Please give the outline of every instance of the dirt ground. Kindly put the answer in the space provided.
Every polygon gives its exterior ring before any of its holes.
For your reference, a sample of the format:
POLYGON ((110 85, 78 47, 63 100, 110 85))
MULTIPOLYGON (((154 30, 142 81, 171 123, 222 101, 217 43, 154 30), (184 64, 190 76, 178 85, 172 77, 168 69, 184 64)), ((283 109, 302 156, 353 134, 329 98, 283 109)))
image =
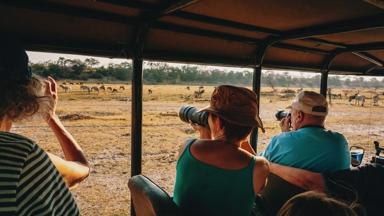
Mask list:
MULTIPOLYGON (((130 174, 130 139, 131 99, 130 86, 124 85, 125 89, 114 93, 108 91, 93 92, 89 93, 81 91, 78 85, 74 85, 71 92, 67 93, 61 91, 58 113, 64 124, 83 148, 92 167, 90 177, 72 191, 83 215, 129 215, 130 197, 127 185, 130 174)), ((179 146, 189 137, 197 136, 188 124, 181 122, 177 115, 179 108, 186 104, 202 107, 208 104, 209 96, 214 87, 205 87, 205 92, 202 98, 196 99, 190 96, 199 86, 190 86, 190 91, 184 86, 171 85, 173 86, 163 86, 144 86, 143 97, 143 173, 162 186, 171 194, 175 178, 175 167, 177 159, 179 146), (148 89, 153 90, 150 95, 148 89)), ((331 111, 326 123, 326 128, 343 133, 350 144, 366 148, 366 161, 373 152, 373 140, 384 142, 384 104, 380 101, 378 106, 372 106, 371 93, 366 93, 367 99, 364 107, 350 105, 345 97, 332 100, 331 111)), ((279 133, 278 123, 275 119, 274 115, 277 109, 288 106, 292 98, 281 94, 272 94, 270 89, 262 89, 261 106, 261 116, 267 131, 259 136, 258 144, 258 151, 263 151, 272 136, 279 133)), ((44 150, 62 155, 57 141, 47 126, 40 119, 33 119, 15 125, 12 131, 32 137, 44 150)), ((114 84, 105 86, 121 87, 121 85, 114 84)), ((342 91, 333 89, 333 94, 342 91)))

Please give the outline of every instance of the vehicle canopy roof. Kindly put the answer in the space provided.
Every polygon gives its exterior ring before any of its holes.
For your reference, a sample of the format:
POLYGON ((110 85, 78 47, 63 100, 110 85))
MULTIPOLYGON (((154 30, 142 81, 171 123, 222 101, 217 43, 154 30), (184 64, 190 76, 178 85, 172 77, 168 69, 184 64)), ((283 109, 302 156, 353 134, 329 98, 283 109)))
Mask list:
POLYGON ((330 70, 330 74, 346 74, 384 76, 384 2, 372 0, 288 0, 240 0, 181 0, 177 1, 155 0, 52 0, 27 1, 1 0, 0 5, 1 26, 3 32, 19 37, 26 42, 28 50, 83 54, 110 57, 134 58, 138 56, 146 60, 158 60, 252 67, 259 63, 255 58, 261 50, 263 61, 263 66, 273 68, 293 69, 311 71, 319 71, 330 70))

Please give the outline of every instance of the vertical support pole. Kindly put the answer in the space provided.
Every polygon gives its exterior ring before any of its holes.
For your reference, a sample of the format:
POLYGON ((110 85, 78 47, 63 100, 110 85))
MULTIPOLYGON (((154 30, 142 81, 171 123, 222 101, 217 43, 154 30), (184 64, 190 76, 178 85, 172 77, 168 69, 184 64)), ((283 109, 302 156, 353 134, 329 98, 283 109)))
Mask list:
MULTIPOLYGON (((257 100, 258 110, 260 110, 260 101, 261 83, 261 78, 262 70, 261 63, 254 68, 253 79, 252 88, 254 92, 255 92, 257 96, 257 100)), ((250 143, 253 149, 257 152, 258 133, 258 128, 254 128, 252 132, 250 138, 250 143)))
POLYGON ((325 97, 327 97, 327 91, 328 85, 327 87, 328 80, 328 76, 330 69, 332 63, 339 53, 340 52, 335 51, 326 57, 323 64, 321 72, 321 77, 320 90, 320 94, 321 94, 325 97))
MULTIPOLYGON (((255 66, 254 70, 252 87, 254 92, 256 93, 257 99, 258 111, 260 111, 260 101, 261 83, 262 65, 266 51, 269 46, 269 40, 266 41, 266 42, 259 46, 256 52, 255 59, 255 66)), ((250 139, 250 143, 255 152, 257 152, 258 132, 258 128, 254 128, 251 134, 250 139)))
POLYGON ((328 75, 329 71, 327 69, 325 72, 324 70, 321 74, 320 92, 320 94, 321 94, 325 97, 327 97, 327 87, 328 75))
MULTIPOLYGON (((142 96, 143 82, 142 84, 143 76, 143 62, 142 58, 135 57, 133 60, 133 68, 132 87, 131 118, 131 176, 141 174, 142 170, 142 96)), ((133 207, 133 203, 131 199, 131 216, 135 216, 136 215, 133 207)))
POLYGON ((137 175, 141 173, 141 167, 142 145, 142 93, 143 85, 142 87, 143 67, 143 60, 138 58, 133 58, 133 66, 132 89, 132 104, 131 119, 132 123, 131 128, 131 176, 137 175))

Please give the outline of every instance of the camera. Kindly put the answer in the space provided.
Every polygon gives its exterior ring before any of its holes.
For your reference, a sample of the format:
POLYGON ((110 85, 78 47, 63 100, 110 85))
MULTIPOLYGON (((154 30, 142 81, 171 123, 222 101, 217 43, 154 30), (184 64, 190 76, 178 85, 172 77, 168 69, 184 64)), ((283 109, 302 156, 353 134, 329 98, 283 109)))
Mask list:
POLYGON ((196 107, 185 105, 187 106, 182 106, 179 111, 179 116, 181 120, 187 123, 191 123, 190 122, 206 127, 208 127, 208 112, 204 112, 204 111, 199 112, 197 108, 196 107))
POLYGON ((287 111, 282 110, 278 110, 275 115, 276 119, 279 121, 280 121, 284 118, 291 115, 291 113, 287 111))

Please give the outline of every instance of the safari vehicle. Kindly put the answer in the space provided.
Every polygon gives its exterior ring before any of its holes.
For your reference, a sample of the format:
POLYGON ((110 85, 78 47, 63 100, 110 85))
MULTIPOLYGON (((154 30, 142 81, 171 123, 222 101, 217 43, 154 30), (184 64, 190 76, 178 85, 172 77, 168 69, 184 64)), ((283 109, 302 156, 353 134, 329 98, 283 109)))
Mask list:
MULTIPOLYGON (((107 57, 132 59, 134 71, 132 84, 131 153, 131 176, 141 175, 142 132, 143 61, 148 60, 210 64, 254 68, 253 89, 260 96, 260 79, 263 68, 289 69, 321 73, 320 93, 325 95, 327 90, 327 78, 329 74, 365 76, 384 76, 384 2, 373 0, 304 0, 284 1, 244 0, 240 1, 230 0, 96 0, 0 0, 1 32, 20 38, 27 44, 29 50, 91 55, 107 57)), ((175 208, 167 194, 144 177, 131 179, 131 188, 135 210, 138 215, 172 215, 168 211, 175 208)), ((256 151, 258 131, 254 131, 251 138, 253 147, 256 151)))

